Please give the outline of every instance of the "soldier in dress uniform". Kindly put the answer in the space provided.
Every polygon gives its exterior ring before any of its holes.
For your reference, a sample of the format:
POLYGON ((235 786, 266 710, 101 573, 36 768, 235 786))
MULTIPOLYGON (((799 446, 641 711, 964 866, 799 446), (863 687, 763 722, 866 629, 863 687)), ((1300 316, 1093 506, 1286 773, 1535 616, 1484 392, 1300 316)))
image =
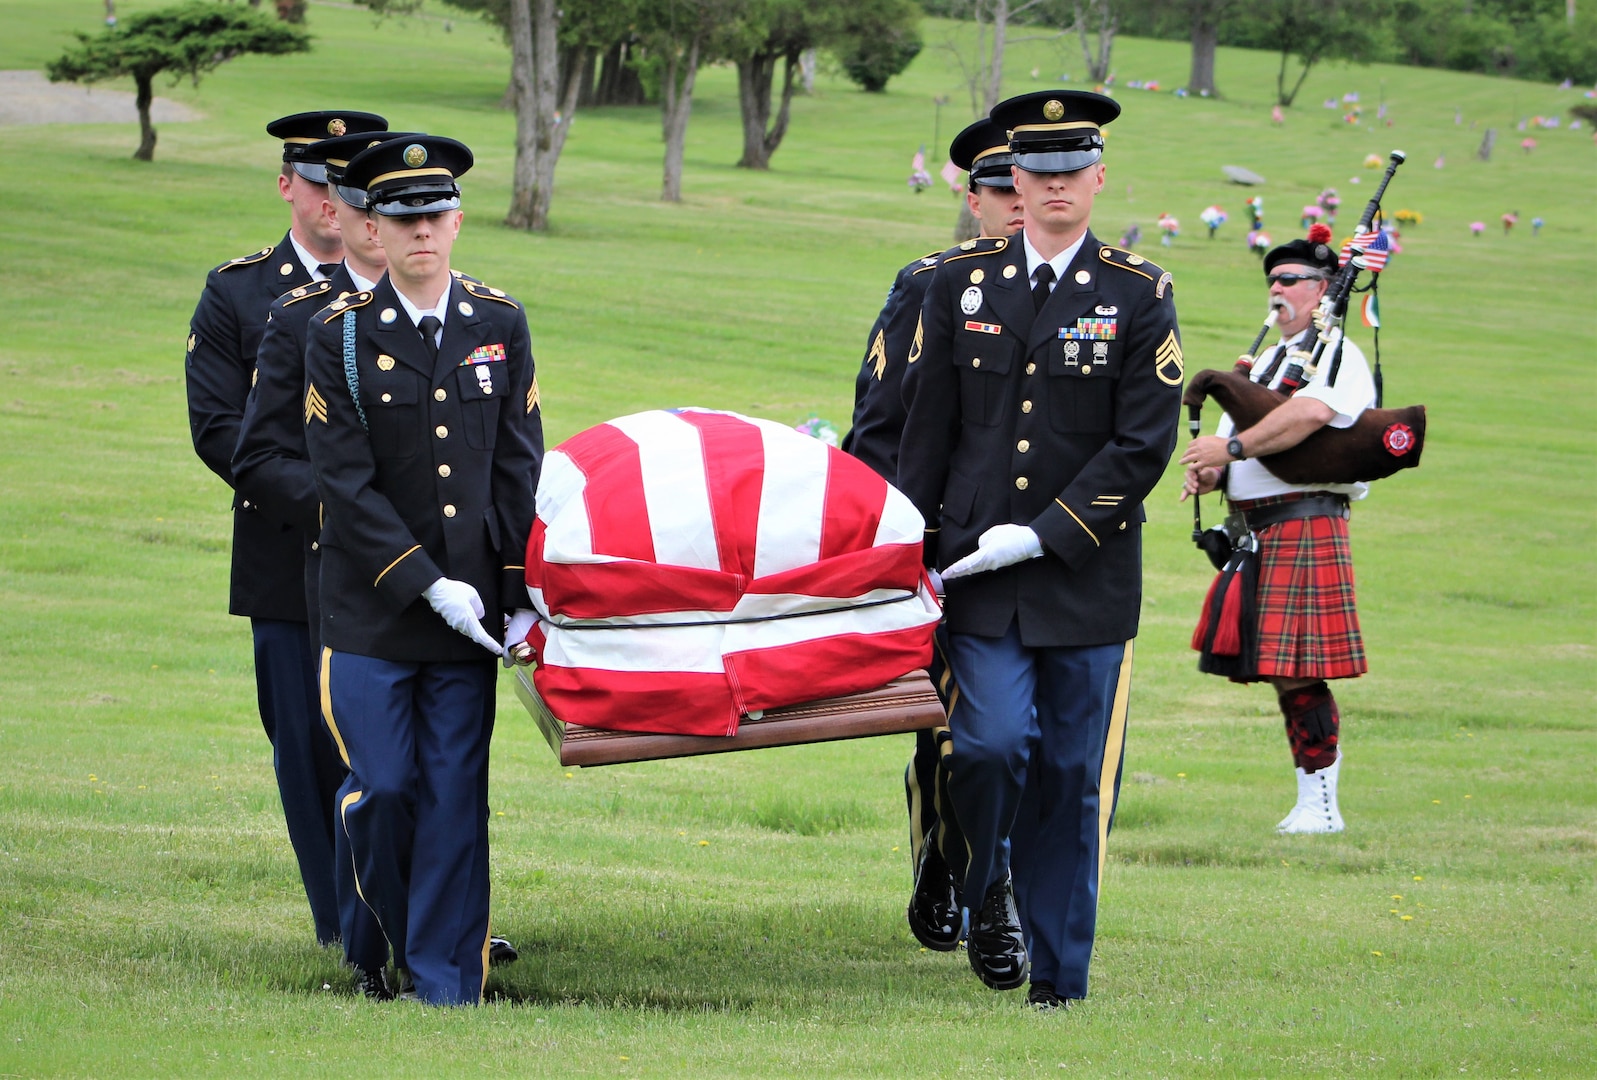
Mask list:
POLYGON ((321 698, 325 718, 352 774, 340 802, 361 890, 404 968, 400 994, 440 1005, 479 1002, 489 965, 488 766, 496 656, 524 641, 533 621, 524 586, 524 555, 534 516, 534 495, 543 447, 538 395, 526 321, 520 305, 502 291, 451 274, 448 261, 461 221, 458 177, 472 165, 471 151, 452 139, 418 135, 369 147, 349 161, 342 184, 367 191, 369 223, 388 256, 388 271, 373 287, 329 304, 310 320, 301 418, 325 518, 320 534, 321 698))
MULTIPOLYGON (((914 886, 906 917, 914 936, 923 946, 940 952, 956 949, 962 930, 962 909, 958 889, 965 862, 965 844, 947 799, 946 772, 940 763, 950 744, 947 726, 917 731, 915 752, 904 772, 914 886)), ((899 448, 905 417, 901 383, 914 341, 926 288, 941 252, 933 252, 900 269, 867 339, 867 348, 857 380, 853 421, 841 447, 866 463, 891 483, 896 482, 899 448)), ((949 159, 968 174, 967 206, 979 222, 983 236, 1007 237, 1022 227, 1022 206, 1013 185, 1007 133, 986 117, 969 125, 951 141, 949 159)), ((945 660, 946 642, 940 632, 929 673, 946 709, 954 683, 945 660)))
MULTIPOLYGON (((185 369, 191 432, 197 454, 214 473, 233 486, 232 460, 255 368, 256 354, 272 303, 282 294, 330 277, 342 257, 341 237, 322 211, 327 195, 324 166, 306 156, 309 146, 336 133, 385 130, 386 120, 368 112, 329 111, 297 114, 269 123, 267 132, 283 141, 283 165, 278 180, 279 195, 291 206, 291 228, 278 244, 232 260, 211 271, 191 322, 185 369)), ((318 717, 314 668, 302 585, 304 566, 301 538, 291 519, 268 512, 245 495, 235 492, 229 611, 251 619, 259 711, 269 741, 288 830, 312 912, 317 940, 327 945, 340 937, 333 853, 322 803, 328 777, 319 741, 325 737, 318 717)))
POLYGON ((1025 205, 1026 227, 1013 237, 970 240, 943 255, 922 308, 921 348, 911 351, 904 387, 908 413, 899 459, 898 484, 927 518, 926 559, 946 583, 949 658, 960 695, 950 711, 949 791, 970 852, 962 893, 970 908, 969 959, 978 976, 993 989, 1015 989, 1031 977, 1030 1001, 1045 1009, 1085 996, 1095 926, 1098 879, 1122 761, 1132 650, 1140 610, 1142 505, 1174 450, 1183 370, 1170 276, 1138 255, 1101 244, 1087 227, 1094 196, 1104 185, 1101 128, 1121 111, 1111 98, 1087 92, 1043 91, 1000 102, 992 118, 1009 132, 1015 183, 1025 205))

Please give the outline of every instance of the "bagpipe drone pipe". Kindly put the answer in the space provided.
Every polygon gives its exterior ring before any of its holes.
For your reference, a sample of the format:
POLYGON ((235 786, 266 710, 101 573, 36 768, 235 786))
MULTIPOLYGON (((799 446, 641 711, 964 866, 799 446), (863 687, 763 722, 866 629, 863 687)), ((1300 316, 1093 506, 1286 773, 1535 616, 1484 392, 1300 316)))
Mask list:
MULTIPOLYGON (((1281 382, 1287 394, 1252 381, 1248 374, 1255 353, 1275 318, 1273 310, 1249 352, 1240 359, 1234 371, 1203 370, 1192 376, 1182 397, 1194 427, 1206 397, 1212 397, 1233 420, 1237 431, 1244 431, 1289 399, 1290 393, 1312 378, 1329 347, 1331 355, 1330 383, 1334 386, 1340 364, 1342 325, 1359 271, 1367 269, 1378 276, 1388 253, 1383 233, 1371 231, 1385 188, 1404 159, 1402 151, 1393 151, 1385 174, 1342 253, 1342 262, 1314 315, 1318 333, 1311 352, 1293 351, 1281 382)), ((1419 464, 1426 427, 1426 411, 1423 404, 1396 409, 1376 408, 1364 410, 1354 424, 1345 428, 1322 427, 1290 449, 1258 457, 1259 462, 1278 478, 1292 484, 1351 483, 1378 480, 1419 464)))

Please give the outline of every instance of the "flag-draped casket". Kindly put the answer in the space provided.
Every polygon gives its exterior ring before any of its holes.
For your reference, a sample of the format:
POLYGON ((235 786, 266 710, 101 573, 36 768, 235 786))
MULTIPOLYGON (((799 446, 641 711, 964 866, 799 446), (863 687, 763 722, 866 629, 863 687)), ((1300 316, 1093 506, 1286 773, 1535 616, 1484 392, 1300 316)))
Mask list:
POLYGON ((782 425, 726 412, 687 409, 634 414, 583 431, 546 454, 537 491, 537 515, 527 553, 527 584, 539 620, 529 639, 539 654, 533 682, 549 710, 567 725, 700 735, 733 735, 743 714, 871 689, 929 663, 939 609, 921 564, 923 520, 905 497, 855 458, 782 425))

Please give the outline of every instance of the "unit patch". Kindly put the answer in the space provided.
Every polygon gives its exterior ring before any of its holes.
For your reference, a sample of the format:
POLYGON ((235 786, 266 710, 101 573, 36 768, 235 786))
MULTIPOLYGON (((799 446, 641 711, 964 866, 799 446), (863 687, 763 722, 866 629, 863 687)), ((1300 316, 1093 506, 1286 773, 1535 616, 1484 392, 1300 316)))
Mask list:
POLYGON ((1182 351, 1174 330, 1170 330, 1164 342, 1157 348, 1155 373, 1162 383, 1172 386, 1181 386, 1184 376, 1184 368, 1182 351))

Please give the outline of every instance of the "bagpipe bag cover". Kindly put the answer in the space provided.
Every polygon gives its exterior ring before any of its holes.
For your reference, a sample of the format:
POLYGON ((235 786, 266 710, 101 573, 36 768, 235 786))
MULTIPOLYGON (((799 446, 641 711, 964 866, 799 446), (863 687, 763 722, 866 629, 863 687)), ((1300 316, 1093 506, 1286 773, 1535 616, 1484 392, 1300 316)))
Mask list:
POLYGON ((733 735, 743 713, 869 690, 930 662, 939 608, 921 564, 923 521, 908 499, 857 459, 781 424, 725 412, 683 408, 636 413, 584 430, 550 451, 543 462, 526 562, 527 587, 539 620, 528 639, 538 651, 535 686, 552 713, 566 723, 609 729, 699 735, 733 735))

